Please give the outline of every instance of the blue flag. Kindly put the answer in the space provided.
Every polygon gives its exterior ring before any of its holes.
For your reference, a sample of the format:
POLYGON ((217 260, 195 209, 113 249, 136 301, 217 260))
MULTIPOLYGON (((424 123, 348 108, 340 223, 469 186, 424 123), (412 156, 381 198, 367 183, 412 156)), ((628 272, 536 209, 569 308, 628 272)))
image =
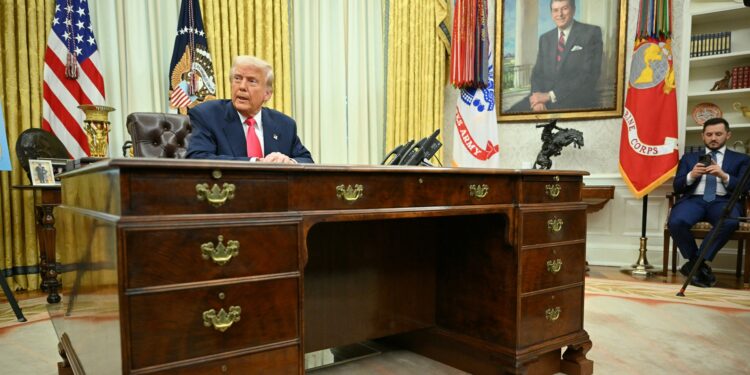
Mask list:
POLYGON ((179 109, 180 113, 186 113, 187 109, 208 100, 216 99, 216 86, 213 67, 205 32, 198 0, 182 0, 176 38, 169 70, 170 89, 169 94, 170 107, 179 109))
POLYGON ((2 110, 2 106, 0 106, 0 170, 5 171, 11 171, 10 153, 8 145, 5 127, 4 116, 2 110))

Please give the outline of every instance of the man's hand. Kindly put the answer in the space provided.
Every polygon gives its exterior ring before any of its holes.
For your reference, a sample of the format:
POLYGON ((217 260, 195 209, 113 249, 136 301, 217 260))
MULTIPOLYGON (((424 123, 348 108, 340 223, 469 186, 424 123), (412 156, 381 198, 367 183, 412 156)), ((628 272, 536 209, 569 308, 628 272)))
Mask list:
POLYGON ((546 103, 548 103, 551 99, 549 93, 545 92, 534 92, 529 98, 530 103, 530 107, 533 109, 539 104, 541 104, 545 106, 546 109, 546 103))
POLYGON ((278 152, 273 152, 263 158, 258 158, 257 160, 258 162, 275 163, 279 163, 294 164, 295 162, 294 160, 283 154, 278 152))
POLYGON ((714 163, 713 162, 710 166, 706 167, 705 168, 705 173, 707 173, 715 176, 719 179, 724 183, 726 184, 728 182, 729 176, 728 174, 724 172, 718 164, 714 163))
POLYGON ((546 111, 547 109, 545 105, 545 104, 542 103, 537 103, 536 105, 532 106, 531 110, 535 112, 546 111))
POLYGON ((702 176, 707 173, 707 168, 704 164, 700 163, 697 163, 690 172, 689 174, 691 178, 692 179, 697 181, 702 176))

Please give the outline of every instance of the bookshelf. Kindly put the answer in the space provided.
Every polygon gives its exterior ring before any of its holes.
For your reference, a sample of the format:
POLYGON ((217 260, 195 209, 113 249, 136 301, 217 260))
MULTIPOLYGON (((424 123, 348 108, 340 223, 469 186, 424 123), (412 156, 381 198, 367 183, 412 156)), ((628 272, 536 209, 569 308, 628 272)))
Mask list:
POLYGON ((693 145, 702 145, 701 135, 702 127, 692 119, 692 110, 701 103, 713 103, 719 107, 730 124, 732 131, 732 137, 727 145, 731 147, 737 140, 742 141, 750 150, 750 119, 732 107, 735 102, 739 102, 743 105, 750 106, 750 88, 710 91, 715 82, 723 78, 726 71, 731 71, 732 67, 750 65, 750 7, 746 7, 740 2, 729 0, 685 0, 684 27, 684 40, 681 57, 684 62, 681 77, 682 87, 687 87, 686 95, 678 95, 679 105, 685 117, 681 126, 684 136, 682 148, 693 145), (690 58, 690 35, 724 32, 731 31, 731 53, 695 57, 690 58))

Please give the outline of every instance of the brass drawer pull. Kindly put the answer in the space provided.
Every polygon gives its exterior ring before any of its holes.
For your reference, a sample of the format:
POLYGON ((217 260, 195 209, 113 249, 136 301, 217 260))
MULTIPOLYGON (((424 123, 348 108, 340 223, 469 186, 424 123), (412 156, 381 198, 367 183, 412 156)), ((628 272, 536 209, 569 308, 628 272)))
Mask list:
POLYGON ((549 308, 545 310, 545 318, 550 321, 555 321, 560 318, 561 308, 558 306, 559 307, 549 308))
POLYGON ((231 327, 233 323, 240 320, 241 307, 237 306, 231 306, 228 313, 222 308, 218 313, 213 309, 203 312, 203 321, 205 327, 213 327, 220 332, 224 332, 231 327))
POLYGON ((553 274, 554 274, 560 271, 563 264, 561 259, 556 259, 554 260, 548 260, 546 263, 547 271, 553 274))
POLYGON ((561 231, 564 224, 564 222, 561 218, 553 217, 554 218, 547 220, 548 230, 549 230, 553 232, 557 232, 561 231))
POLYGON ((364 193, 364 189, 363 185, 359 184, 355 184, 353 188, 350 184, 346 188, 343 184, 336 186, 336 194, 337 198, 343 199, 348 202, 353 202, 357 200, 362 197, 364 193))
POLYGON ((545 192, 547 196, 554 200, 558 197, 561 191, 561 187, 560 184, 547 184, 549 185, 545 185, 545 192))
POLYGON ((215 207, 221 207, 226 201, 234 198, 235 186, 234 184, 224 183, 221 188, 216 184, 209 190, 207 182, 202 184, 197 184, 196 187, 197 197, 199 201, 207 200, 209 204, 215 207))
POLYGON ((240 243, 235 240, 229 240, 226 247, 223 243, 224 236, 220 235, 218 237, 218 242, 216 246, 211 242, 208 242, 201 245, 201 249, 202 257, 207 260, 210 258, 215 263, 221 266, 229 262, 234 257, 238 255, 240 243))
POLYGON ((477 184, 473 184, 469 185, 469 193, 470 197, 474 197, 480 199, 484 198, 488 194, 489 188, 490 187, 486 184, 476 185, 477 184))

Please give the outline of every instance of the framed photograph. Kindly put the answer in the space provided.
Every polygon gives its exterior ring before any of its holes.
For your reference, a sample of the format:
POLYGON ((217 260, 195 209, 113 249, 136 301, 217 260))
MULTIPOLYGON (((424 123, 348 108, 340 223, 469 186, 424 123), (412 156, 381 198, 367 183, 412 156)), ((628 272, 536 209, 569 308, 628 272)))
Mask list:
POLYGON ((55 180, 59 185, 60 181, 60 175, 68 170, 68 165, 71 160, 67 159, 51 158, 39 158, 39 160, 48 160, 51 162, 55 180))
POLYGON ((623 108, 627 7, 627 0, 498 0, 495 46, 496 55, 495 62, 495 81, 502 83, 496 91, 498 121, 536 121, 554 119, 588 119, 622 117, 623 108))
POLYGON ((37 186, 53 186, 59 183, 55 181, 55 177, 53 168, 52 161, 48 160, 39 160, 29 159, 29 168, 31 179, 32 185, 37 186))

